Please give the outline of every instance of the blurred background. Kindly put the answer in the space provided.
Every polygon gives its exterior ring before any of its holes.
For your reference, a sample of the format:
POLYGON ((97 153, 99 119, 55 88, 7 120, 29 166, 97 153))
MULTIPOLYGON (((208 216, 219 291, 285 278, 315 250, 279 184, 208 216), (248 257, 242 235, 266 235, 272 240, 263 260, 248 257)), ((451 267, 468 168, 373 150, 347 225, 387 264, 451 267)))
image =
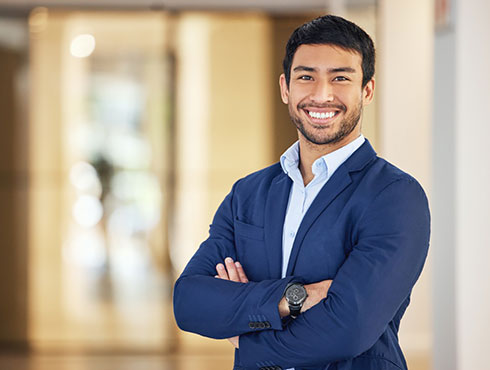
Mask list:
POLYGON ((365 111, 363 130, 379 154, 418 178, 430 197, 433 220, 432 244, 426 267, 413 292, 411 304, 401 325, 400 338, 411 370, 490 370, 486 354, 490 348, 490 288, 489 192, 490 80, 490 2, 479 0, 246 0, 97 0, 0 0, 0 369, 58 370, 113 369, 232 369, 233 347, 226 341, 214 341, 179 331, 173 320, 171 286, 208 231, 214 212, 237 178, 277 161, 281 153, 297 138, 286 108, 280 101, 278 82, 286 40, 297 26, 317 16, 329 13, 344 16, 364 28, 374 38, 377 49, 376 99, 365 111))

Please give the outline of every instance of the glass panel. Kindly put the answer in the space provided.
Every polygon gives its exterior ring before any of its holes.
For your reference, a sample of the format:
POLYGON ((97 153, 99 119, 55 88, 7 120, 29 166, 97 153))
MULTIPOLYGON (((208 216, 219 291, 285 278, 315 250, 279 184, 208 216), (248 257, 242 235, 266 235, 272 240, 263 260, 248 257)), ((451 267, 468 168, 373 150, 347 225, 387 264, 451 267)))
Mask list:
MULTIPOLYGON (((43 53, 50 53, 47 43, 53 45, 59 56, 55 64, 60 67, 33 66, 39 70, 54 75, 60 86, 59 101, 52 101, 52 109, 58 113, 46 112, 48 116, 60 117, 46 129, 55 131, 49 144, 58 147, 59 190, 53 200, 59 207, 59 218, 51 220, 52 235, 33 243, 39 256, 44 243, 59 243, 50 249, 58 258, 51 259, 41 258, 33 264, 34 274, 42 278, 46 271, 56 271, 43 287, 33 280, 33 289, 40 287, 51 302, 49 307, 32 315, 33 342, 41 347, 53 344, 78 348, 125 348, 162 350, 170 340, 170 283, 166 244, 168 155, 168 99, 165 33, 166 16, 160 13, 57 13, 49 12, 42 30, 33 30, 34 41, 44 44, 33 54, 33 64, 42 62, 43 53), (59 30, 49 39, 50 27, 59 30), (60 283, 53 284, 57 277, 60 283)), ((43 302, 33 301, 32 307, 42 306, 43 302)), ((40 296, 34 292, 34 301, 40 296)))

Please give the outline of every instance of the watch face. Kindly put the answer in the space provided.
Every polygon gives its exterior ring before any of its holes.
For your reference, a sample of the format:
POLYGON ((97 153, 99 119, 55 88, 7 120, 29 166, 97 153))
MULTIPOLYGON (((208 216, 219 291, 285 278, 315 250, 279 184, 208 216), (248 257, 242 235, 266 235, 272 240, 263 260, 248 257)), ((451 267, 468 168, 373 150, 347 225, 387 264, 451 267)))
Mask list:
POLYGON ((293 305, 302 303, 306 298, 306 290, 303 286, 298 284, 294 284, 289 287, 286 291, 285 297, 288 303, 293 304, 293 305))

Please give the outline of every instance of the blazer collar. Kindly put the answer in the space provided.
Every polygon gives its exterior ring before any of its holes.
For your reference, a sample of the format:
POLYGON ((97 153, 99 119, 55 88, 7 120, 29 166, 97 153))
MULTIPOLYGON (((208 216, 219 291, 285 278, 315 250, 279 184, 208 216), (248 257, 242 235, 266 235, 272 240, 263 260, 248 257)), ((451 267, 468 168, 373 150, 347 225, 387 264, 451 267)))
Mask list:
POLYGON ((363 168, 375 158, 377 154, 371 145, 367 138, 364 143, 342 164, 347 168, 348 172, 354 172, 362 170, 363 168))

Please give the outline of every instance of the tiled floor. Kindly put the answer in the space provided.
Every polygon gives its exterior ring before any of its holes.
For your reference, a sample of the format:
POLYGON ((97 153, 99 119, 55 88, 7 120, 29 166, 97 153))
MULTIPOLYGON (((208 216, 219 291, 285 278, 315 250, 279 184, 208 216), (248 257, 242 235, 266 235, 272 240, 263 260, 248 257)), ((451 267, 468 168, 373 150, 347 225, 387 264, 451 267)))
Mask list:
MULTIPOLYGON (((232 370, 232 360, 230 356, 218 355, 170 355, 166 356, 160 355, 52 355, 40 354, 34 355, 10 354, 0 354, 0 370, 232 370)), ((427 359, 420 359, 413 358, 409 359, 409 370, 428 370, 430 369, 427 359)))
POLYGON ((213 355, 207 356, 175 356, 139 355, 135 356, 117 355, 33 355, 29 356, 23 355, 6 355, 4 354, 0 356, 0 370, 228 370, 232 369, 232 362, 230 357, 217 356, 213 355))

